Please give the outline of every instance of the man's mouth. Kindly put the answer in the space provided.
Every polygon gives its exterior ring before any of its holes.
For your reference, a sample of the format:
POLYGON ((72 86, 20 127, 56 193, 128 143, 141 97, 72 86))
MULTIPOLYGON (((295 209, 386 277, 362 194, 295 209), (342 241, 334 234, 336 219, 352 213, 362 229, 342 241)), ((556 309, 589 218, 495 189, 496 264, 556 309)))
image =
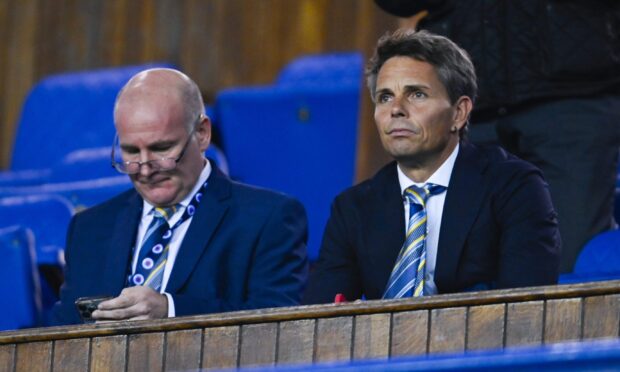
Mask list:
POLYGON ((387 131, 388 134, 393 135, 403 134, 404 135, 409 134, 414 132, 406 128, 393 128, 387 131))
POLYGON ((409 136, 419 134, 419 130, 414 129, 416 128, 404 127, 399 127, 401 126, 397 127, 391 128, 386 131, 387 134, 391 136, 409 136))
POLYGON ((158 177, 156 178, 148 178, 138 179, 136 180, 139 184, 150 187, 155 186, 162 183, 168 179, 169 178, 163 177, 158 177))
POLYGON ((390 122, 388 127, 385 133, 391 136, 409 136, 413 135, 420 134, 420 128, 408 121, 398 118, 390 122))

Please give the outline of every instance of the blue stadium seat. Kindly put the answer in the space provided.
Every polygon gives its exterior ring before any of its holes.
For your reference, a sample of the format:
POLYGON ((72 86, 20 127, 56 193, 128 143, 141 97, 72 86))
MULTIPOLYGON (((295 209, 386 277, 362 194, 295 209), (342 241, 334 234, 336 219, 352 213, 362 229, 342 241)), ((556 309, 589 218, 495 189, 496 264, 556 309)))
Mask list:
POLYGON ((31 195, 29 196, 17 196, 0 198, 0 229, 17 224, 31 231, 34 236, 35 262, 38 269, 40 296, 43 311, 42 324, 45 324, 46 316, 57 298, 59 288, 63 280, 64 254, 65 238, 68 225, 75 210, 68 200, 59 195, 31 195))
POLYGON ((42 80, 32 89, 25 102, 17 130, 12 159, 11 170, 36 169, 49 168, 69 153, 75 150, 110 145, 114 137, 113 116, 113 109, 116 96, 120 89, 133 75, 147 68, 156 67, 172 67, 168 64, 159 63, 59 74, 50 76, 42 80))
POLYGON ((616 223, 620 223, 620 161, 619 159, 618 166, 618 171, 616 179, 615 195, 614 208, 614 217, 616 221, 616 223))
POLYGON ((10 171, 0 172, 0 186, 36 185, 47 182, 53 166, 59 164, 66 155, 76 150, 111 145, 114 136, 113 117, 114 102, 118 92, 131 76, 142 70, 153 67, 174 67, 166 63, 155 63, 136 66, 119 67, 79 72, 65 73, 49 76, 35 85, 26 99, 17 128, 17 133, 13 148, 10 171))
POLYGON ((4 264, 0 272, 0 296, 3 300, 3 305, 0 310, 0 330, 9 330, 36 326, 40 324, 41 314, 41 297, 39 283, 38 272, 35 267, 36 254, 34 246, 36 241, 31 230, 17 225, 0 228, 0 255, 4 264))
POLYGON ((278 79, 277 84, 259 87, 243 87, 224 90, 217 96, 215 108, 223 145, 229 164, 231 177, 240 181, 281 191, 296 197, 305 205, 308 215, 310 232, 308 250, 310 259, 315 260, 318 256, 320 241, 334 196, 353 183, 354 177, 358 119, 360 107, 360 89, 362 85, 362 58, 360 53, 344 53, 302 57, 284 68, 278 79))
POLYGON ((346 52, 344 53, 334 53, 318 54, 302 56, 292 61, 284 67, 277 77, 276 84, 281 87, 288 86, 323 87, 327 85, 360 87, 361 81, 361 77, 363 61, 363 57, 361 53, 355 52, 346 52))
POLYGON ((563 284, 581 282, 620 279, 620 229, 602 233, 596 236, 587 243, 579 254, 572 273, 568 274, 564 274, 560 276, 560 283, 563 284))
POLYGON ((0 227, 5 227, 17 224, 31 229, 36 238, 36 248, 37 264, 62 265, 63 261, 62 254, 65 241, 66 230, 74 211, 72 204, 66 199, 57 195, 31 195, 29 196, 17 196, 0 198, 0 227))
POLYGON ((210 144, 205 152, 205 156, 213 161, 218 168, 225 174, 228 175, 229 173, 229 167, 227 158, 223 151, 215 144, 210 144))

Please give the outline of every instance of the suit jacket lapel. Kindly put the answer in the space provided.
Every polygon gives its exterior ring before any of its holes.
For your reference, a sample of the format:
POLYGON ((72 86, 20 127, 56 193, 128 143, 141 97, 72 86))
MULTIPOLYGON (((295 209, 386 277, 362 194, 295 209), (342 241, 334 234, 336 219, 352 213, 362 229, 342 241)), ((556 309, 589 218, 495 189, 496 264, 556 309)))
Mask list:
POLYGON ((231 181, 214 166, 212 173, 209 178, 206 192, 199 205, 183 240, 174 264, 169 281, 166 287, 166 292, 172 293, 177 292, 187 279, 197 263, 201 255, 208 245, 208 244, 228 209, 228 204, 223 201, 230 197, 231 181))
POLYGON ((438 247, 435 275, 434 279, 440 292, 450 292, 455 283, 458 264, 464 244, 473 223, 477 215, 484 197, 484 184, 482 174, 489 161, 485 158, 481 157, 472 145, 462 142, 452 173, 444 205, 438 247))
POLYGON ((135 243, 137 229, 141 216, 143 203, 141 198, 137 192, 133 192, 129 197, 124 208, 121 208, 111 233, 110 243, 108 247, 104 247, 107 251, 106 267, 104 271, 102 282, 103 294, 110 295, 118 295, 125 286, 132 254, 132 249, 135 243))
POLYGON ((368 242, 366 248, 371 259, 369 263, 371 267, 366 268, 370 272, 374 272, 372 282, 375 288, 370 289, 380 292, 379 296, 382 295, 400 250, 405 239, 405 226, 404 209, 396 167, 395 161, 381 170, 372 180, 368 195, 368 210, 364 215, 369 218, 361 223, 367 224, 364 229, 367 234, 364 241, 368 242))

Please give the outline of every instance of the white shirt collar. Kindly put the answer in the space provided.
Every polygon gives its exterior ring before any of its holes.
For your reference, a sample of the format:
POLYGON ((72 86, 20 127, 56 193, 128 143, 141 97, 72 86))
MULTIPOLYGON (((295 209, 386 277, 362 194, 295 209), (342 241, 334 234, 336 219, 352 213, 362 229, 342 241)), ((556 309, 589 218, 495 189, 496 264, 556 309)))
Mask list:
MULTIPOLYGON (((183 210, 188 206, 191 199, 196 192, 201 188, 204 183, 209 177, 212 171, 212 167, 208 159, 205 159, 206 163, 196 183, 193 188, 180 203, 181 207, 176 211, 183 210)), ((143 199, 143 205, 142 218, 153 212, 152 211, 156 207, 144 199, 143 199)))
POLYGON ((450 155, 438 169, 430 176, 426 182, 422 183, 417 183, 406 176, 399 166, 397 166, 398 177, 402 195, 406 189, 412 185, 419 187, 423 187, 425 184, 430 183, 443 186, 447 188, 449 183, 452 172, 460 146, 458 142, 454 149, 450 155))

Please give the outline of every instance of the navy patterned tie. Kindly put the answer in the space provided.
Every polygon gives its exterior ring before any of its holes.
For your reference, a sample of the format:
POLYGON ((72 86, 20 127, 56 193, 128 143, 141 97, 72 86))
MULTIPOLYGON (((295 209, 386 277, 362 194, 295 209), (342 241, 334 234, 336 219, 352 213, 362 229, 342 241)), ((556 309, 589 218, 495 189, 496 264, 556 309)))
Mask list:
POLYGON ((146 232, 139 252, 139 256, 134 273, 128 277, 128 286, 142 285, 148 286, 159 292, 161 288, 163 278, 163 274, 168 255, 170 241, 176 228, 189 218, 193 216, 198 205, 206 189, 207 183, 206 181, 201 188, 192 198, 179 221, 172 227, 170 227, 167 220, 176 212, 178 206, 166 208, 154 208, 153 213, 154 217, 146 232))
POLYGON ((392 272, 385 292, 383 298, 387 299, 407 297, 415 297, 424 295, 424 278, 426 266, 426 240, 427 232, 426 227, 427 223, 426 204, 429 197, 440 193, 447 189, 443 186, 431 184, 427 184, 422 188, 412 186, 406 189, 404 195, 409 203, 409 218, 405 242, 402 247, 392 272))

